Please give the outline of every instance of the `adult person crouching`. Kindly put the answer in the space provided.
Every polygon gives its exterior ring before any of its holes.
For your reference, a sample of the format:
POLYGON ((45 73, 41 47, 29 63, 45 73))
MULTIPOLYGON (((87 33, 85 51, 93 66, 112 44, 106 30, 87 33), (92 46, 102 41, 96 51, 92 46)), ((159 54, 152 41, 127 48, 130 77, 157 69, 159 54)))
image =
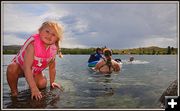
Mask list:
POLYGON ((104 57, 105 55, 105 58, 101 60, 96 64, 95 69, 95 70, 100 72, 101 73, 106 74, 110 74, 114 71, 115 72, 119 72, 120 71, 120 67, 119 63, 115 61, 112 57, 112 51, 110 49, 106 48, 103 50, 104 57))

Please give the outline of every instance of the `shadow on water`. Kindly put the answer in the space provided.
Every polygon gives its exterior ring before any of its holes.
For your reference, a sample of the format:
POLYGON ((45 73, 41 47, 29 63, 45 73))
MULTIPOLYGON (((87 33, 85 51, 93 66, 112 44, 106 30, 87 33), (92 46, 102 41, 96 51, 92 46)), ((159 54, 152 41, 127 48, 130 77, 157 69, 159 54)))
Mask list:
POLYGON ((134 81, 134 84, 131 84, 130 80, 126 80, 124 83, 123 79, 124 75, 120 74, 116 74, 106 75, 100 74, 96 72, 94 72, 90 70, 90 76, 86 85, 85 84, 86 88, 80 85, 79 87, 87 90, 83 91, 82 90, 81 96, 88 97, 92 97, 97 99, 92 100, 90 101, 94 101, 91 103, 94 103, 92 107, 101 108, 110 108, 108 107, 115 108, 145 108, 148 106, 149 108, 154 107, 160 107, 156 104, 159 104, 155 97, 156 97, 157 93, 153 91, 155 87, 154 87, 143 82, 140 85, 140 82, 136 81, 134 81), (121 80, 117 79, 121 76, 119 75, 123 75, 120 77, 122 78, 121 80), (126 82, 129 81, 130 83, 126 82))
MULTIPOLYGON (((53 105, 57 103, 57 101, 60 101, 60 89, 56 88, 52 88, 48 87, 45 89, 41 90, 42 95, 43 97, 42 99, 38 101, 36 100, 32 100, 31 97, 30 89, 29 89, 19 92, 19 95, 16 97, 10 97, 11 101, 5 104, 6 108, 45 108, 50 105, 51 106, 55 106, 53 105)), ((8 98, 9 97, 5 97, 4 99, 8 98)))
POLYGON ((113 81, 113 76, 115 75, 114 73, 110 74, 102 74, 98 72, 93 72, 90 76, 91 79, 88 82, 89 87, 88 88, 89 92, 92 92, 90 93, 89 93, 91 97, 100 97, 113 96, 115 92, 115 87, 116 86, 112 85, 113 81))
POLYGON ((87 72, 87 79, 84 80, 74 81, 74 84, 78 84, 74 87, 79 90, 75 92, 76 97, 76 102, 74 104, 75 107, 78 108, 97 108, 96 101, 97 98, 100 97, 110 97, 114 95, 114 90, 112 86, 108 84, 112 81, 111 75, 106 76, 102 74, 100 74, 96 72, 95 73, 92 71, 90 69, 88 74, 87 72))

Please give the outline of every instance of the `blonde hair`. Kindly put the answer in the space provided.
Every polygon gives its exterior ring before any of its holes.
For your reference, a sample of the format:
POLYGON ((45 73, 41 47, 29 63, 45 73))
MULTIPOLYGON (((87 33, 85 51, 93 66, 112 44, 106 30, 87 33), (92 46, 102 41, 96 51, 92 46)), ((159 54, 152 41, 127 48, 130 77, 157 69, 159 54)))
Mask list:
POLYGON ((59 41, 55 42, 55 46, 56 45, 58 49, 57 53, 58 53, 60 58, 64 57, 63 56, 61 50, 59 42, 60 43, 61 43, 63 38, 64 29, 62 25, 57 23, 58 22, 51 21, 47 21, 45 22, 41 25, 41 26, 38 31, 40 31, 38 32, 42 31, 43 28, 48 26, 49 27, 53 28, 54 29, 56 34, 58 38, 58 40, 59 41))

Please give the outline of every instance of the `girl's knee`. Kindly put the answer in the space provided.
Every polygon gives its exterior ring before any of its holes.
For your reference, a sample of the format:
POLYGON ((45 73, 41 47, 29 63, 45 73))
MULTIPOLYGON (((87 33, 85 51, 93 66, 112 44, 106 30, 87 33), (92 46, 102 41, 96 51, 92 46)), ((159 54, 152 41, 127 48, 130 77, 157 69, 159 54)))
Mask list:
POLYGON ((10 73, 15 73, 17 69, 17 65, 12 63, 13 64, 9 64, 7 68, 7 72, 10 73))
POLYGON ((45 88, 47 84, 47 80, 44 76, 44 78, 38 81, 38 88, 41 89, 45 88))
POLYGON ((7 70, 7 75, 10 75, 14 77, 14 76, 18 76, 19 74, 23 74, 23 72, 20 67, 17 63, 12 63, 8 65, 7 70))

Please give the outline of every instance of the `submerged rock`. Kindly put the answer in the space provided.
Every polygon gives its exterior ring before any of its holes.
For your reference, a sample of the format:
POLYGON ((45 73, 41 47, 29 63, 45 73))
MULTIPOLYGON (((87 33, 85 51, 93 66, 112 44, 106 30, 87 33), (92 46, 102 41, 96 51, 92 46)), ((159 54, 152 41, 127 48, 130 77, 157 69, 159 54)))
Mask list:
POLYGON ((178 86, 178 81, 176 80, 172 82, 169 86, 163 93, 161 97, 160 96, 159 100, 161 103, 161 107, 164 107, 165 105, 165 96, 177 96, 178 86))

